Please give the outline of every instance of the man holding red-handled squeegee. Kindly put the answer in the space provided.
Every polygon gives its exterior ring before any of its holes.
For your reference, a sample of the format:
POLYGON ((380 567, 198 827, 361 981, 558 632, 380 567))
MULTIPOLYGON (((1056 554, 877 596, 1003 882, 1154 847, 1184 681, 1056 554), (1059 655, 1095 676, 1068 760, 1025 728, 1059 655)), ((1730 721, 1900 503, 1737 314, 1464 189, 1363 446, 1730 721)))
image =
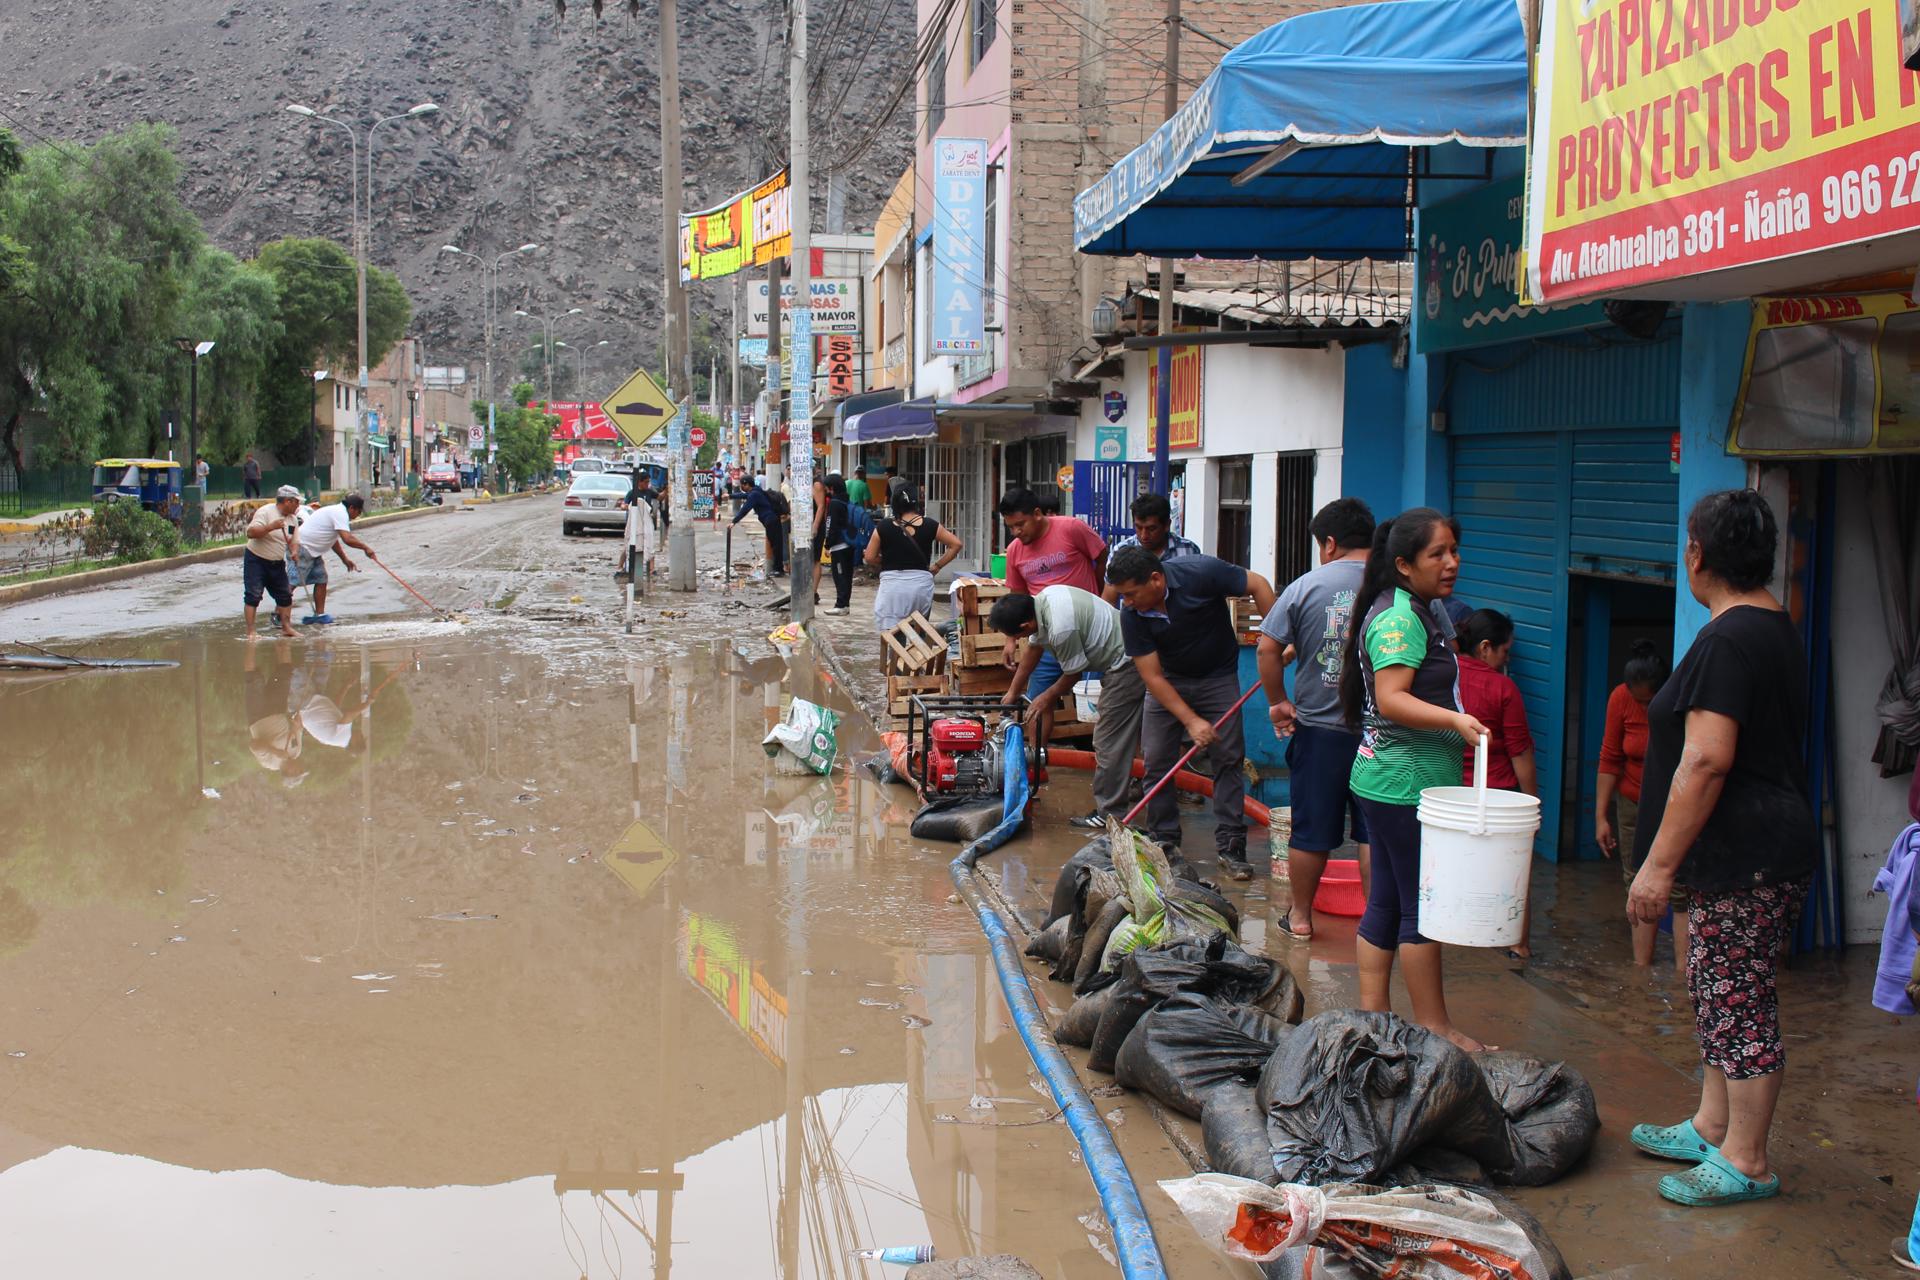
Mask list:
MULTIPOLYGON (((1251 594, 1262 615, 1273 608, 1276 593, 1265 577, 1210 556, 1191 556, 1165 562, 1139 547, 1123 547, 1111 555, 1105 576, 1121 597, 1123 643, 1148 690, 1141 734, 1146 778, 1150 784, 1166 775, 1180 759, 1183 735, 1208 754, 1213 767, 1216 850, 1224 873, 1237 880, 1249 880, 1242 766, 1246 749, 1237 702, 1244 701, 1238 678, 1239 639, 1233 628, 1231 600, 1251 594)), ((1181 834, 1178 803, 1171 787, 1161 787, 1147 804, 1148 834, 1172 853, 1177 853, 1181 834)))

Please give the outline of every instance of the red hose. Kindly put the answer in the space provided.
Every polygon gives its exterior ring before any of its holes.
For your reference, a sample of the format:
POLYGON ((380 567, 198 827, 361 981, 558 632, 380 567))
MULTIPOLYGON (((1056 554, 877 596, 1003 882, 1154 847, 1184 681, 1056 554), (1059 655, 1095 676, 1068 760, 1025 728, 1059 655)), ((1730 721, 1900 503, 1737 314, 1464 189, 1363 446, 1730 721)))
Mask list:
MULTIPOLYGON (((1071 748, 1050 748, 1047 758, 1048 764, 1077 769, 1093 770, 1096 756, 1090 750, 1071 748)), ((1182 769, 1175 775, 1174 784, 1177 789, 1209 797, 1214 793, 1212 779, 1182 769)), ((1270 826, 1270 812, 1269 807, 1249 796, 1243 799, 1244 816, 1253 823, 1270 826)), ((1145 779, 1145 763, 1137 757, 1132 761, 1131 772, 1133 777, 1145 779)))

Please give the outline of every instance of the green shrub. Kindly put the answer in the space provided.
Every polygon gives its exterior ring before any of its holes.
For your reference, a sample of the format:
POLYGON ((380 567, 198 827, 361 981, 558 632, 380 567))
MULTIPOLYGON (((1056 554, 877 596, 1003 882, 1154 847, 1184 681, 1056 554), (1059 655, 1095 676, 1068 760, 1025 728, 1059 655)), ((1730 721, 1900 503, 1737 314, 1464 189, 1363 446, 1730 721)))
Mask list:
POLYGON ((82 535, 84 553, 91 558, 108 558, 124 562, 142 561, 179 554, 183 548, 179 530, 161 515, 142 509, 136 502, 110 500, 97 503, 82 535))

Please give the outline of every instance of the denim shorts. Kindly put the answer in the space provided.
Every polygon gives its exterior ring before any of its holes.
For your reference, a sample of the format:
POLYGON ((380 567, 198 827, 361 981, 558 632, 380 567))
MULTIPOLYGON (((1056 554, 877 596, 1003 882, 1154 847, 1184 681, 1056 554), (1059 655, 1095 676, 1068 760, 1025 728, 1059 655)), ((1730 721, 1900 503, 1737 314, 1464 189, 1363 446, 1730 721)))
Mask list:
POLYGON ((296 554, 295 567, 292 582, 293 587, 326 585, 328 577, 324 556, 311 556, 299 550, 296 554))

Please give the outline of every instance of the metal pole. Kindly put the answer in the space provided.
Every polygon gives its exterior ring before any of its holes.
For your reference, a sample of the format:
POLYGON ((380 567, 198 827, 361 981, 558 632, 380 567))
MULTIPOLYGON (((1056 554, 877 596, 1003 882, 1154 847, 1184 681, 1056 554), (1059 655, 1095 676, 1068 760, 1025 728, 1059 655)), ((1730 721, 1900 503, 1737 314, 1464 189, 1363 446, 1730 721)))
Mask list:
MULTIPOLYGON (((781 366, 783 266, 782 260, 775 256, 768 263, 768 368, 778 370, 781 366)), ((777 487, 784 468, 772 440, 774 426, 770 426, 762 443, 765 453, 771 458, 763 457, 763 467, 769 487, 777 487)), ((789 380, 783 377, 769 398, 769 417, 772 425, 787 421, 786 400, 789 380)), ((776 530, 769 535, 777 539, 782 535, 776 530)))
POLYGON ((738 447, 738 419, 740 396, 740 377, 739 348, 740 330, 739 313, 740 293, 745 278, 737 272, 730 282, 731 322, 729 335, 730 395, 725 430, 728 451, 738 447))
MULTIPOLYGON (((662 220, 667 376, 673 401, 691 406, 692 388, 688 300, 680 269, 680 228, 683 178, 681 140, 682 125, 677 23, 677 0, 660 0, 660 77, 663 205, 662 220)), ((668 587, 676 591, 694 591, 697 585, 695 536, 691 515, 691 451, 687 421, 681 421, 676 439, 670 439, 668 562, 668 587)))
POLYGON ((187 431, 186 451, 188 460, 188 466, 193 469, 191 479, 197 486, 198 478, 197 430, 197 368, 199 356, 197 350, 190 351, 190 412, 187 431))
MULTIPOLYGON (((808 33, 806 0, 793 0, 789 85, 790 107, 790 213, 795 304, 793 319, 789 463, 794 551, 790 572, 790 609, 794 622, 805 623, 813 617, 813 577, 815 550, 813 543, 813 432, 811 420, 812 365, 810 183, 808 116, 808 33)), ((776 313, 780 300, 776 294, 768 300, 776 313)))
MULTIPOLYGON (((1157 382, 1154 410, 1158 426, 1155 436, 1152 471, 1152 491, 1163 495, 1168 492, 1171 422, 1172 347, 1161 347, 1156 356, 1157 382)), ((1181 0, 1166 0, 1166 77, 1163 99, 1164 117, 1170 120, 1179 107, 1181 0)), ((1173 332, 1175 312, 1174 298, 1175 268, 1173 258, 1164 258, 1160 260, 1157 314, 1160 333, 1163 337, 1173 332)))
POLYGON ((357 490, 360 486, 360 473, 364 466, 362 455, 366 435, 364 417, 369 388, 366 287, 370 211, 366 209, 370 202, 372 174, 372 129, 368 128, 366 192, 362 192, 359 177, 358 135, 354 133, 354 198, 356 238, 357 310, 357 362, 358 366, 357 399, 352 415, 355 434, 354 467, 350 486, 357 490))

